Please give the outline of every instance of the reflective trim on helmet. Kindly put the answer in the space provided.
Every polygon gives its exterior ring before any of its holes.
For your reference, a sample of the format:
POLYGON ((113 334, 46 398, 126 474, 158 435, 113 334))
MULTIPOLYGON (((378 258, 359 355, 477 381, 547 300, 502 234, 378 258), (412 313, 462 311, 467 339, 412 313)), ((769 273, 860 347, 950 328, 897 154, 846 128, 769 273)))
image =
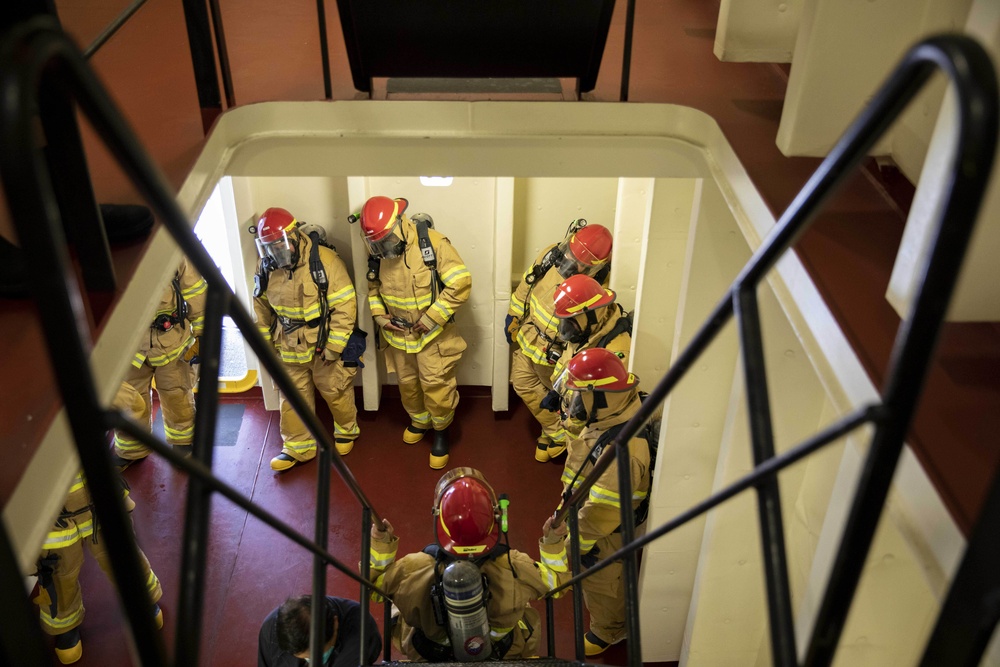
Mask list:
POLYGON ((575 314, 586 309, 593 304, 606 296, 606 294, 597 294, 585 302, 566 308, 567 312, 575 314))

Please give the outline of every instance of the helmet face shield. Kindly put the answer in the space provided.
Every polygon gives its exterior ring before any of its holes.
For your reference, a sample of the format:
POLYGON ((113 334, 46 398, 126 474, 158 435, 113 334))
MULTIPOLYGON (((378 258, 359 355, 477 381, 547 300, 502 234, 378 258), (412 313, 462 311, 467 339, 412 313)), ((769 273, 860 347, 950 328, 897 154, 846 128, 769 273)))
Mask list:
POLYGON ((399 223, 397 222, 392 231, 378 240, 371 240, 365 236, 365 242, 368 249, 369 255, 383 259, 393 259, 401 256, 405 250, 405 242, 399 235, 399 223))
POLYGON ((269 258, 280 268, 291 268, 297 261, 297 245, 295 240, 291 238, 285 229, 281 229, 269 234, 262 234, 256 240, 257 249, 261 258, 269 258))

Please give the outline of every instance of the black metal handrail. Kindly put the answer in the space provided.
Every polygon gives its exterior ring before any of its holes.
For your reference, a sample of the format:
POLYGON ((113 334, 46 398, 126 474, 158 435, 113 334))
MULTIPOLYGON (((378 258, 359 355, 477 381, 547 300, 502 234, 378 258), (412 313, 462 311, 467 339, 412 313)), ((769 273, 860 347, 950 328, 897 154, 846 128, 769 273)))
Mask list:
MULTIPOLYGON (((51 18, 34 18, 9 30, 0 49, 0 172, 14 222, 33 271, 32 287, 36 301, 47 305, 39 311, 52 364, 60 370, 56 378, 97 514, 101 520, 112 567, 131 630, 134 648, 143 665, 166 665, 164 648, 148 611, 151 605, 140 575, 137 549, 117 486, 105 437, 108 428, 122 427, 180 468, 193 474, 189 485, 175 651, 176 664, 198 663, 207 523, 211 492, 221 493, 314 553, 311 657, 318 664, 322 649, 326 565, 349 572, 325 550, 328 525, 330 467, 334 467, 361 505, 367 522, 382 520, 340 457, 332 457, 333 441, 309 407, 196 236, 160 174, 76 48, 51 18), (49 152, 73 154, 81 149, 70 140, 77 135, 58 126, 50 108, 62 109, 75 102, 136 188, 142 193, 172 237, 209 285, 204 340, 206 361, 200 380, 193 450, 195 461, 183 461, 158 440, 100 405, 89 361, 91 342, 80 289, 67 252, 59 199, 34 126, 36 115, 40 116, 49 152), (312 547, 288 528, 210 476, 211 454, 217 404, 219 351, 223 315, 230 315, 276 384, 320 445, 315 536, 312 547)), ((80 237, 95 233, 103 238, 96 215, 78 230, 80 237)), ((367 579, 367 554, 362 554, 362 576, 350 574, 366 590, 376 589, 367 579)), ((88 258, 80 257, 86 277, 90 260, 109 266, 109 257, 88 258)), ((83 171, 73 174, 77 180, 90 184, 84 161, 83 171)))
MULTIPOLYGON (((680 356, 599 458, 583 482, 564 498, 554 515, 554 525, 573 515, 615 457, 619 457, 619 494, 622 499, 632 498, 626 446, 732 317, 736 315, 742 352, 755 471, 635 542, 623 539, 623 548, 582 576, 575 566, 573 578, 552 593, 560 591, 619 559, 634 569, 637 549, 751 486, 757 488, 767 590, 773 660, 779 665, 798 664, 776 473, 803 456, 868 422, 876 427, 808 647, 806 665, 827 665, 832 661, 916 406, 991 172, 997 140, 998 98, 996 76, 990 57, 978 43, 964 35, 931 37, 912 47, 858 118, 854 121, 778 221, 774 231, 759 248, 680 356), (898 329, 880 404, 864 409, 783 454, 775 457, 756 289, 783 253, 803 234, 823 203, 857 166, 938 68, 948 75, 957 92, 958 112, 956 147, 933 242, 925 254, 920 283, 910 310, 898 329)), ((633 586, 625 588, 629 633, 638 628, 638 593, 633 586)), ((634 525, 632 505, 623 500, 621 507, 623 529, 634 525)), ((629 634, 629 664, 638 667, 642 660, 629 634)), ((571 523, 571 540, 578 540, 571 523)))

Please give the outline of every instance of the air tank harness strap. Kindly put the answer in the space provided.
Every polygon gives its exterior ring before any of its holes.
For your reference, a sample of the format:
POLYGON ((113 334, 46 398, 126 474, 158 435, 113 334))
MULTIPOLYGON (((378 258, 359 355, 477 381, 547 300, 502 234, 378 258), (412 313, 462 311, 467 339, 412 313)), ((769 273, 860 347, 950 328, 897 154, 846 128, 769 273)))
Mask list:
POLYGON ((294 319, 285 317, 279 317, 278 320, 280 323, 285 334, 289 334, 305 326, 312 328, 316 328, 321 323, 321 318, 315 318, 311 320, 294 319))

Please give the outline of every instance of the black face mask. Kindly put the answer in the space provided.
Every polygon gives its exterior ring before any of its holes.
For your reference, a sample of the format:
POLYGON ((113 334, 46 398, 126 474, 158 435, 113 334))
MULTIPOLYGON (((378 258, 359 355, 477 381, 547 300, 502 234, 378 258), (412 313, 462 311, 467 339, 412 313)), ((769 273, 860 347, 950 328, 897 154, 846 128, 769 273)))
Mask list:
POLYGON ((588 337, 587 332, 583 331, 577 323, 574 318, 561 319, 557 330, 557 334, 560 339, 568 343, 575 344, 585 343, 588 337))

